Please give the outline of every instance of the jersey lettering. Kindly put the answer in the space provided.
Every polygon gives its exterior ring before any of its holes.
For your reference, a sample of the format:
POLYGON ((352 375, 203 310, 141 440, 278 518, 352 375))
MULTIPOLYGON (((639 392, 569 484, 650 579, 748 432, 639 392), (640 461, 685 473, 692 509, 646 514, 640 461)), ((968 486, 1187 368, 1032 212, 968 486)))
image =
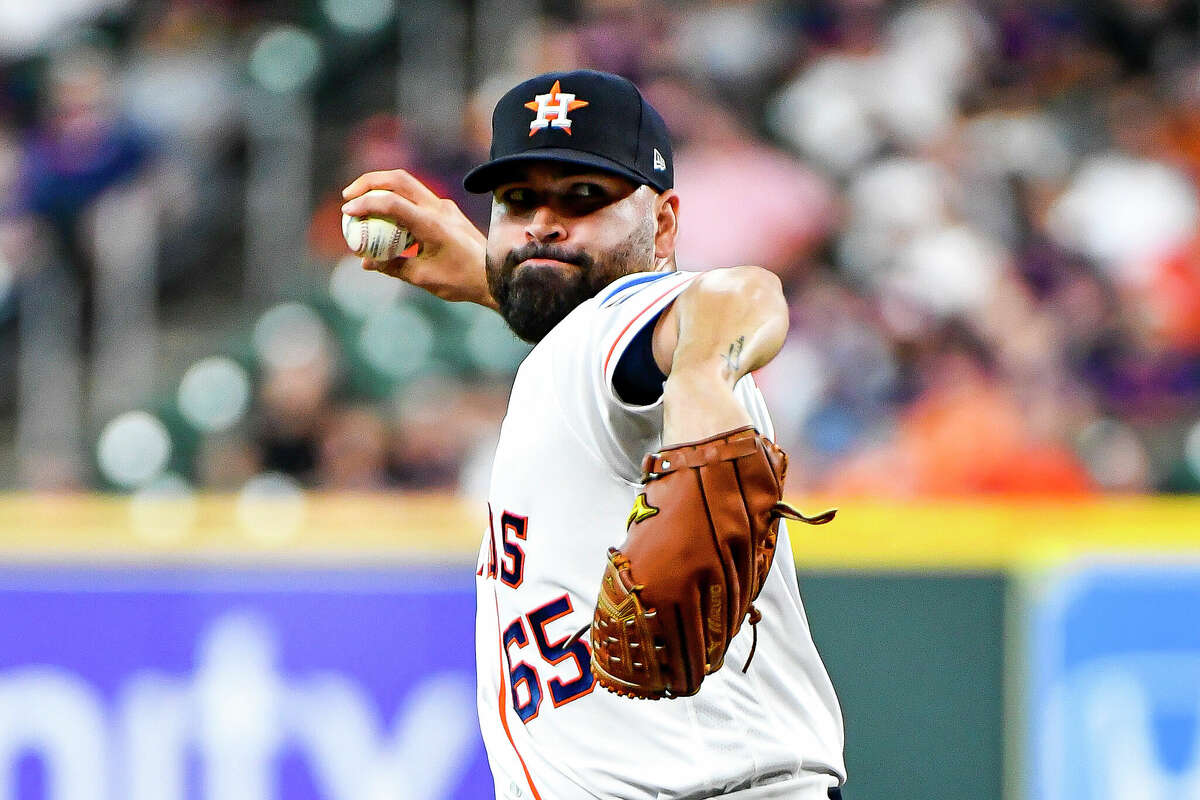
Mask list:
POLYGON ((512 690, 512 706, 524 724, 537 717, 542 697, 542 692, 539 677, 535 668, 526 663, 518 661, 514 665, 509 645, 515 643, 520 650, 528 644, 528 636, 525 630, 523 618, 517 617, 502 634, 503 649, 509 662, 510 683, 512 690), (524 700, 520 690, 524 686, 524 700))
POLYGON ((528 518, 505 511, 501 518, 502 543, 504 554, 500 567, 500 581, 512 588, 516 588, 520 586, 524 579, 525 554, 517 540, 524 541, 527 536, 528 518))
POLYGON ((559 707, 588 694, 595 688, 595 680, 590 668, 591 652, 586 637, 574 638, 568 633, 551 643, 546 628, 552 623, 569 615, 573 610, 569 595, 564 594, 522 617, 518 617, 505 628, 502 637, 503 648, 509 663, 509 678, 512 691, 512 705, 523 723, 528 723, 538 715, 543 694, 542 683, 536 668, 523 661, 513 662, 509 645, 516 644, 518 651, 530 642, 524 621, 528 620, 536 648, 543 662, 550 666, 557 666, 570 660, 571 668, 566 680, 561 677, 554 677, 545 682, 555 708, 559 707))
POLYGON ((486 577, 493 579, 497 577, 498 572, 497 561, 497 554, 493 513, 490 502, 488 505, 489 525, 488 530, 488 559, 486 565, 486 577))
POLYGON ((573 660, 578 677, 565 682, 559 678, 552 678, 547 683, 555 707, 561 706, 591 692, 594 687, 594 677, 590 668, 591 653, 585 636, 571 641, 569 633, 552 644, 548 640, 546 625, 571 613, 573 609, 568 595, 564 594, 555 600, 527 614, 539 652, 544 660, 551 665, 558 665, 569 659, 573 660))

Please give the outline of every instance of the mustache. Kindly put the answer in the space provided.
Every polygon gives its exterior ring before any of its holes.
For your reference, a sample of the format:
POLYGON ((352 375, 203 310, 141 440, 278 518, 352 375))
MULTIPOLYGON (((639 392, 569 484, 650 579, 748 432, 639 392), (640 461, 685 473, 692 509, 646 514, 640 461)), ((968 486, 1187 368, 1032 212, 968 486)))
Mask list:
POLYGON ((585 268, 590 268, 594 263, 593 259, 585 252, 580 251, 550 244, 528 243, 510 251, 505 260, 506 271, 510 271, 523 261, 530 259, 550 259, 572 264, 585 268))

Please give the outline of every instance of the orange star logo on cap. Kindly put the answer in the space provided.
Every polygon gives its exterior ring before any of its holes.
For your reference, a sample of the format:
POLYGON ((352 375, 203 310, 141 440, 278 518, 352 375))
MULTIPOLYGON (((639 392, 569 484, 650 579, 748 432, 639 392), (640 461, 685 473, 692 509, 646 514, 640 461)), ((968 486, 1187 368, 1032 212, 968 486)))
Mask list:
POLYGON ((572 120, 568 116, 568 112, 590 105, 587 101, 577 99, 574 94, 560 92, 560 81, 556 80, 547 94, 536 95, 534 100, 523 105, 525 107, 536 112, 537 116, 530 124, 530 137, 541 130, 551 127, 560 129, 571 135, 572 120))

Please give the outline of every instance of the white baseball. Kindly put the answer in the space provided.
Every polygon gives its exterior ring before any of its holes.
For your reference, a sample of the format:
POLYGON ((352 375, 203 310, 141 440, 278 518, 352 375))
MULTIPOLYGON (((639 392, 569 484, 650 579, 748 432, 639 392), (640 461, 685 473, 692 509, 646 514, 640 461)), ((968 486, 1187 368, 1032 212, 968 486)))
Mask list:
MULTIPOLYGON (((393 220, 370 216, 351 216, 342 214, 342 229, 344 237, 351 251, 358 255, 381 261, 397 258, 416 241, 408 230, 397 225, 393 220)), ((386 190, 369 190, 366 195, 387 193, 386 190)))

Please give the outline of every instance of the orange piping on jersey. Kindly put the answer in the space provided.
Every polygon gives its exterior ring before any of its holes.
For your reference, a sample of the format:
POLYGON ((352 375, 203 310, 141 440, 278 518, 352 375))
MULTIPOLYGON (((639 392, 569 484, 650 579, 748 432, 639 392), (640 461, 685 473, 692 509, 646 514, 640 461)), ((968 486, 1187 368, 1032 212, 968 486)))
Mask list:
POLYGON ((617 345, 621 339, 633 324, 664 297, 694 279, 697 275, 693 275, 688 277, 685 281, 669 289, 665 292, 661 294, 629 322, 614 341, 604 361, 604 373, 607 374, 607 368, 610 360, 617 345))
MULTIPOLYGON (((503 646, 503 635, 501 631, 498 642, 500 653, 500 666, 502 673, 500 684, 499 703, 499 714, 503 729, 522 767, 527 781, 535 800, 542 800, 525 763, 515 744, 508 725, 506 710, 506 677, 503 673, 506 657, 503 646)), ((499 619, 498 596, 494 594, 499 632, 499 619)))

